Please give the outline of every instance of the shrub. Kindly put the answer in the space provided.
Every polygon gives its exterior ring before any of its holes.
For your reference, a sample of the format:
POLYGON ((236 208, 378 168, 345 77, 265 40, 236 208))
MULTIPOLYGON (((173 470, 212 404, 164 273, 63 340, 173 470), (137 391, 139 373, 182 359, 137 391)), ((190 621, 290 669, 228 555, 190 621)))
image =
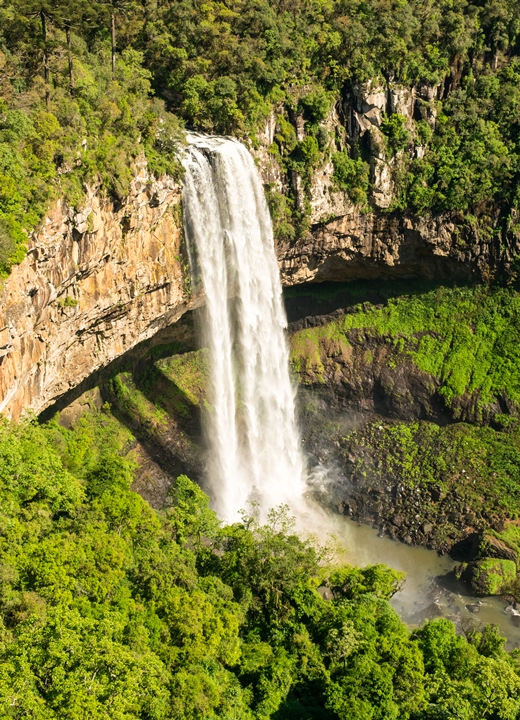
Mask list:
POLYGON ((369 165, 360 158, 354 159, 350 158, 348 150, 335 153, 332 157, 334 169, 333 179, 338 188, 347 192, 353 203, 360 205, 366 205, 368 198, 367 194, 369 186, 369 165))
POLYGON ((383 117, 381 125, 381 132, 385 135, 386 145, 391 155, 394 155, 398 152, 407 148, 410 142, 410 134, 405 127, 406 118, 398 113, 383 117))
POLYGON ((315 123, 325 119, 328 114, 333 101, 333 96, 329 93, 323 87, 319 87, 301 98, 300 101, 300 105, 311 122, 315 123))

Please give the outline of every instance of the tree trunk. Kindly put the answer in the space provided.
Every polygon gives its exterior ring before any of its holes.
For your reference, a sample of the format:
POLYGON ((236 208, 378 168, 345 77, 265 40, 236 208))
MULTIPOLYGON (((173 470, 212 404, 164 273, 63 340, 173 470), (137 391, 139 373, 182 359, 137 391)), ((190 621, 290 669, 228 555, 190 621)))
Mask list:
POLYGON ((42 31, 43 49, 43 66, 45 89, 45 97, 47 110, 50 107, 50 82, 48 62, 47 43, 47 34, 46 15, 43 9, 40 12, 41 27, 42 31))
POLYGON ((111 32, 112 54, 112 75, 114 82, 116 79, 116 36, 115 19, 115 15, 112 11, 111 16, 111 32))
POLYGON ((72 51, 71 46, 71 33, 70 28, 68 25, 66 28, 66 36, 68 56, 68 64, 69 76, 70 88, 72 94, 75 88, 74 78, 73 63, 72 51))

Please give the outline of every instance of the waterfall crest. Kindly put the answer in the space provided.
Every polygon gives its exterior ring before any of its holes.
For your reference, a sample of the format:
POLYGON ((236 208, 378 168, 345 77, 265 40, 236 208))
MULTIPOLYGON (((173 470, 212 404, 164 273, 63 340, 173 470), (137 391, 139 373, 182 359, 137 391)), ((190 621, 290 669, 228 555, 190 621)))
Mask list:
POLYGON ((238 510, 246 508, 249 501, 257 501, 264 512, 271 507, 297 500, 303 493, 303 463, 295 414, 295 391, 289 376, 289 352, 285 335, 286 319, 275 252, 271 220, 262 185, 252 157, 242 143, 228 138, 192 136, 185 154, 184 225, 189 247, 193 283, 201 282, 206 296, 202 336, 210 354, 210 407, 204 419, 210 448, 208 476, 216 510, 228 523, 238 519, 238 510))

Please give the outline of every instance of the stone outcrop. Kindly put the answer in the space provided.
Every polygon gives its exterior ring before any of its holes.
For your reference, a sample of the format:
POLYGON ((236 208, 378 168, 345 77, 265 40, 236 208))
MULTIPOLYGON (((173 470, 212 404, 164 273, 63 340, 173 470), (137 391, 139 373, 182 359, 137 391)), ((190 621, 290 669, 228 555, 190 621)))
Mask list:
MULTIPOLYGON (((381 126, 385 115, 398 114, 404 121, 406 129, 413 135, 415 120, 419 118, 426 121, 433 130, 435 126, 437 110, 435 102, 437 95, 438 87, 423 84, 418 87, 408 87, 389 81, 384 85, 377 85, 370 81, 364 85, 354 86, 346 90, 342 104, 342 112, 345 119, 349 136, 353 144, 364 144, 369 151, 372 186, 372 200, 375 207, 385 209, 390 206, 394 198, 394 173, 402 161, 403 152, 389 157, 385 150, 385 141, 381 126)), ((424 148, 415 145, 413 152, 416 157, 422 156, 424 148)))
POLYGON ((452 217, 442 216, 422 218, 391 214, 361 213, 358 209, 315 227, 312 233, 293 244, 282 245, 279 250, 279 260, 283 282, 288 285, 297 283, 348 280, 362 278, 440 278, 466 280, 486 276, 494 262, 496 249, 491 242, 480 241, 478 236, 462 230, 452 217))
POLYGON ((185 274, 181 257, 180 186, 171 178, 155 179, 149 176, 145 163, 137 167, 129 195, 118 208, 93 187, 88 193, 83 211, 75 214, 62 203, 57 203, 49 213, 41 227, 30 239, 28 256, 16 267, 0 289, 0 412, 17 419, 26 408, 39 413, 55 399, 80 383, 83 379, 178 319, 190 304, 185 285, 185 274))
POLYGON ((512 560, 496 559, 485 559, 468 563, 464 563, 456 568, 455 572, 457 576, 469 584, 475 594, 487 596, 492 595, 499 595, 510 590, 516 579, 516 565, 512 560))
MULTIPOLYGON (((260 146, 252 150, 266 182, 277 191, 292 195, 296 207, 307 215, 312 230, 295 241, 279 243, 278 254, 283 284, 289 285, 307 282, 340 281, 362 278, 438 278, 465 281, 488 279, 494 274, 507 273, 519 250, 520 237, 512 232, 487 236, 478 226, 471 226, 455 213, 420 216, 388 211, 395 199, 395 178, 406 165, 407 158, 422 156, 424 148, 417 144, 416 121, 421 118, 433 129, 436 121, 438 88, 427 85, 411 88, 389 82, 379 86, 371 84, 349 88, 320 124, 320 130, 327 139, 321 166, 313 170, 311 183, 305 187, 301 176, 291 169, 285 177, 273 155, 267 151, 276 135, 276 114, 270 116, 260 137, 260 146), (332 156, 337 151, 350 147, 365 148, 370 168, 369 209, 353 205, 346 193, 334 186, 332 156), (389 152, 381 129, 384 117, 398 113, 410 138, 408 147, 393 154, 389 152)), ((293 119, 297 140, 305 139, 305 122, 298 114, 293 119)))
MULTIPOLYGON (((350 329, 332 340, 328 332, 307 332, 313 328, 341 326, 343 319, 361 303, 367 303, 374 308, 381 308, 388 302, 383 293, 379 293, 375 284, 363 294, 353 294, 344 283, 340 291, 327 297, 301 291, 285 300, 292 349, 291 356, 292 366, 300 384, 327 398, 328 405, 344 413, 373 414, 400 421, 428 420, 442 425, 456 421, 490 425, 500 429, 500 416, 505 414, 517 417, 520 413, 520 405, 509 398, 506 390, 496 394, 494 398, 483 403, 478 391, 465 392, 447 403, 441 388, 441 377, 420 369, 412 359, 417 335, 401 338, 399 343, 389 342, 389 336, 374 331, 370 327, 350 329)), ((430 331, 426 333, 435 339, 437 332, 430 331)))

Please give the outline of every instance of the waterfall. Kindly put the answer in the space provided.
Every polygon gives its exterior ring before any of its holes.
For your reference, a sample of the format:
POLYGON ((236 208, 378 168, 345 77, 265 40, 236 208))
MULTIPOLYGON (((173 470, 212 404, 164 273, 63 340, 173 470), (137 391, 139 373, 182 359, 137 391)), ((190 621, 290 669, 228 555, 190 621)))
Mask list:
POLYGON ((216 511, 227 522, 237 521, 239 510, 246 509, 249 501, 258 501, 261 510, 298 500, 303 492, 303 464, 295 412, 295 391, 289 376, 289 352, 285 335, 286 319, 275 252, 271 220, 262 185, 251 155, 240 142, 228 138, 192 136, 184 158, 184 227, 190 253, 192 282, 202 284, 206 300, 202 324, 203 340, 210 353, 210 385, 205 425, 209 446, 208 478, 216 511))

